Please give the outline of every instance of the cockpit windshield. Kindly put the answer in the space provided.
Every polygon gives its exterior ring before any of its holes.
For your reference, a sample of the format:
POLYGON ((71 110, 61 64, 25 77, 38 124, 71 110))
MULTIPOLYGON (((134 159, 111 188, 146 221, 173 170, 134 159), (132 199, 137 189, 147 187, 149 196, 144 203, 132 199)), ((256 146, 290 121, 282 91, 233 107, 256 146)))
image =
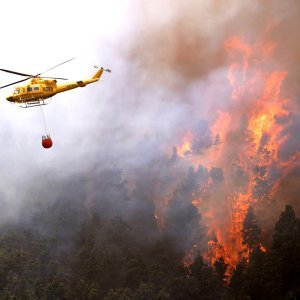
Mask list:
POLYGON ((20 93, 20 89, 18 88, 17 87, 14 91, 14 95, 19 94, 20 93))

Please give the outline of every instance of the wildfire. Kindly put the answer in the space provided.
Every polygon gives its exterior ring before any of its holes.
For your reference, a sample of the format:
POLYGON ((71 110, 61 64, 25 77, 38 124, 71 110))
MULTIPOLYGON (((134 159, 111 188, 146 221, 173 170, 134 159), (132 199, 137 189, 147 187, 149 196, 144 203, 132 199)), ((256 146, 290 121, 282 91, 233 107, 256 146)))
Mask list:
POLYGON ((178 155, 182 157, 186 155, 187 153, 191 152, 191 144, 188 142, 184 142, 181 147, 178 148, 177 153, 178 155))
MULTIPOLYGON (((271 58, 275 45, 270 42, 249 44, 241 38, 231 37, 224 44, 232 63, 229 67, 228 80, 232 87, 231 100, 234 104, 226 111, 218 111, 218 118, 210 127, 212 135, 219 137, 220 142, 218 147, 211 146, 206 152, 200 154, 194 159, 195 165, 201 163, 203 167, 210 169, 211 178, 206 182, 205 193, 203 193, 203 185, 196 194, 197 198, 193 199, 193 204, 197 207, 213 237, 208 243, 206 257, 212 264, 222 257, 229 266, 229 274, 243 257, 247 260, 250 252, 242 242, 243 240, 241 231, 247 210, 250 205, 256 208, 271 197, 271 191, 277 186, 279 182, 268 182, 268 178, 270 166, 275 163, 283 167, 284 163, 279 161, 278 151, 280 145, 285 139, 281 137, 282 125, 277 121, 278 117, 286 116, 290 113, 286 109, 288 101, 281 96, 281 86, 287 75, 286 71, 270 70, 267 60, 271 58), (218 174, 214 175, 217 171, 214 167, 222 170, 218 174), (209 199, 209 205, 204 199, 209 199)), ((186 154, 192 152, 193 136, 188 132, 178 150, 178 155, 184 158, 186 154)), ((265 252, 266 248, 260 243, 260 249, 265 252)))
POLYGON ((260 141, 263 135, 266 130, 270 129, 271 123, 270 117, 265 114, 263 114, 254 120, 253 120, 252 124, 249 124, 248 128, 253 134, 255 136, 256 144, 260 141))
POLYGON ((267 252, 267 249, 261 244, 260 243, 259 247, 262 252, 267 252))
POLYGON ((181 157, 183 157, 192 152, 192 142, 194 138, 193 134, 191 132, 187 132, 189 133, 186 133, 183 139, 182 145, 177 148, 177 154, 181 157))

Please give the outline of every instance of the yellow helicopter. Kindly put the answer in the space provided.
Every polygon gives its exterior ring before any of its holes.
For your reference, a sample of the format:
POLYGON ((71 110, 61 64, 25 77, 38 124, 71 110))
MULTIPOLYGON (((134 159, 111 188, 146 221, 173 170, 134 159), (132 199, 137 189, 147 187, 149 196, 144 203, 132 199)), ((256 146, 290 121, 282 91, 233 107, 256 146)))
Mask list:
POLYGON ((45 100, 50 98, 59 93, 63 92, 79 87, 84 87, 89 84, 96 82, 99 80, 104 71, 111 72, 111 70, 101 67, 90 79, 71 82, 67 82, 66 84, 57 84, 57 80, 68 80, 64 78, 53 77, 49 77, 41 76, 42 74, 70 61, 75 58, 72 58, 57 65, 41 73, 34 75, 27 74, 9 70, 0 68, 0 70, 5 72, 21 76, 25 76, 26 78, 0 87, 0 89, 23 82, 29 80, 28 84, 16 87, 12 95, 11 95, 6 98, 9 102, 14 103, 20 104, 21 107, 26 108, 31 107, 38 106, 40 112, 44 127, 44 133, 42 136, 42 146, 47 149, 52 147, 53 143, 49 133, 48 133, 44 116, 43 111, 41 106, 48 104, 45 100))
POLYGON ((40 75, 51 70, 74 59, 72 58, 57 65, 41 73, 34 75, 27 74, 9 70, 0 68, 0 71, 11 73, 17 75, 24 76, 27 78, 5 85, 0 87, 0 89, 23 82, 24 81, 29 80, 28 84, 16 87, 12 95, 11 95, 6 98, 9 102, 14 103, 20 104, 24 108, 43 105, 49 104, 45 100, 50 98, 59 93, 67 91, 76 88, 80 87, 84 87, 87 85, 98 81, 102 75, 103 71, 111 72, 111 70, 101 67, 90 79, 71 82, 68 82, 64 84, 57 84, 57 80, 68 80, 64 78, 52 77, 45 77, 40 75))

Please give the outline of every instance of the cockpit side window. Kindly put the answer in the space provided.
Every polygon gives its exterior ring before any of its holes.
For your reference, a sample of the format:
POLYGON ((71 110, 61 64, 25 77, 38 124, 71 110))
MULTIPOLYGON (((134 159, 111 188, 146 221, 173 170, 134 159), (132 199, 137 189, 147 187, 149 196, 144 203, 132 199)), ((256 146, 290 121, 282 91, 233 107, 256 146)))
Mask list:
POLYGON ((20 93, 20 89, 18 88, 17 87, 14 91, 14 94, 19 94, 20 93))
POLYGON ((31 87, 27 87, 27 92, 31 92, 32 90, 32 88, 31 87))

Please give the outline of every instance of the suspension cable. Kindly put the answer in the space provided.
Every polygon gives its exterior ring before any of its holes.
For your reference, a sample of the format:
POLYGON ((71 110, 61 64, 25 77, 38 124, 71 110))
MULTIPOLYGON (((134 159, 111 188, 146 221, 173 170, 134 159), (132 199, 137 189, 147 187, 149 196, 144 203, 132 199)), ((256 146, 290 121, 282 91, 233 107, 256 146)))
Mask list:
MULTIPOLYGON (((38 106, 39 112, 39 116, 41 127, 42 132, 44 128, 44 132, 47 137, 49 135, 48 132, 45 119, 44 113, 43 109, 41 105, 38 106)), ((44 137, 43 131, 42 134, 44 137)))

